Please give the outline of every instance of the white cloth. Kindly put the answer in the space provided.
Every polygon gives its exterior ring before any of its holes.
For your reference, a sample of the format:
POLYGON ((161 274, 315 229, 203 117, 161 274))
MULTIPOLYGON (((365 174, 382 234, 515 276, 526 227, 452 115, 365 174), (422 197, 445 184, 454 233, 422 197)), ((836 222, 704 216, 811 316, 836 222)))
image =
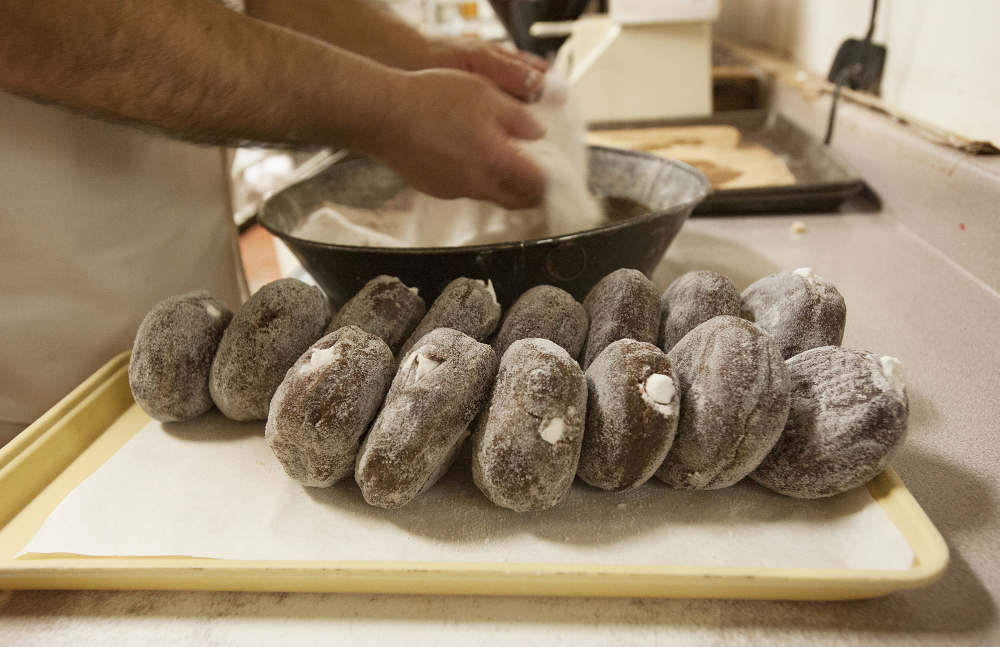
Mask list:
POLYGON ((545 87, 540 101, 527 107, 546 128, 546 135, 540 140, 521 144, 547 175, 544 203, 540 208, 510 211, 490 203, 468 199, 445 200, 414 192, 379 211, 367 210, 332 204, 315 211, 293 232, 297 237, 335 244, 384 247, 425 247, 475 245, 555 236, 596 227, 602 220, 601 207, 587 189, 587 158, 584 140, 585 124, 565 78, 553 71, 547 75, 545 87))
POLYGON ((130 348, 140 320, 156 302, 171 295, 199 288, 208 289, 235 308, 241 303, 241 277, 223 155, 220 148, 198 146, 153 135, 128 127, 106 123, 0 92, 0 341, 0 429, 2 445, 18 427, 26 426, 117 353, 130 348))

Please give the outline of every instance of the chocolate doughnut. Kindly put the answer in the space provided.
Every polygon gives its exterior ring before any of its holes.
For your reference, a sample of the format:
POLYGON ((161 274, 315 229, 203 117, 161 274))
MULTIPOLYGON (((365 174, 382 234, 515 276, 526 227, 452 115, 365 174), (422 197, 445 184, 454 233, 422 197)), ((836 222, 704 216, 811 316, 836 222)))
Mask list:
POLYGON ((195 417, 211 409, 213 404, 209 388, 209 376, 213 359, 225 329, 234 315, 224 302, 201 290, 167 298, 152 308, 138 327, 128 368, 129 385, 136 403, 153 418, 162 421, 178 421, 195 417))
POLYGON ((778 345, 783 358, 787 359, 807 349, 829 345, 838 346, 842 343, 846 320, 846 306, 843 298, 835 286, 814 274, 811 268, 801 268, 792 272, 786 271, 767 276, 750 285, 742 294, 740 314, 743 318, 755 323, 772 336, 778 345))
POLYGON ((637 270, 627 268, 618 270, 606 276, 593 287, 582 304, 591 320, 584 355, 583 369, 586 369, 602 350, 611 343, 620 339, 627 338, 656 344, 660 315, 659 295, 656 287, 647 277, 637 270))
POLYGON ((425 335, 437 328, 451 328, 472 337, 476 341, 483 341, 495 330, 501 314, 501 307, 498 302, 491 281, 482 281, 463 277, 454 280, 446 286, 403 346, 398 355, 400 359, 425 335))
POLYGON ((560 502, 571 487, 579 460, 587 400, 586 380, 579 366, 562 347, 547 339, 534 338, 514 341, 503 356, 489 405, 474 435, 472 468, 475 484, 495 504, 521 512, 543 510, 560 502))
POLYGON ((764 460, 750 475, 753 480, 776 492, 796 498, 816 498, 830 496, 862 485, 885 469, 895 452, 904 442, 907 428, 908 402, 900 363, 892 357, 880 357, 869 352, 826 346, 805 351, 787 360, 791 383, 791 405, 788 419, 780 439, 764 460))
POLYGON ((511 344, 520 339, 543 338, 552 341, 565 349, 573 359, 577 359, 586 339, 589 319, 583 306, 564 290, 550 285, 539 285, 524 292, 505 314, 499 330, 493 343, 494 349, 501 358, 511 344))
POLYGON ((395 357, 382 339, 355 326, 346 326, 326 335, 310 347, 288 371, 272 399, 265 429, 265 439, 287 474, 301 485, 309 487, 327 487, 352 474, 362 435, 378 412, 395 371, 395 357))
POLYGON ((659 337, 659 345, 666 353, 685 335, 703 322, 719 315, 740 316, 741 296, 730 278, 716 272, 703 270, 688 272, 673 281, 660 297, 661 315, 659 337))
POLYGON ((493 349, 456 330, 439 327, 425 335, 401 363, 382 408, 362 446, 356 465, 355 478, 368 504, 386 508, 399 508, 433 484, 448 468, 462 442, 468 435, 467 428, 486 401, 497 370, 497 359, 493 349))
POLYGON ((787 369, 773 340, 757 326, 742 319, 730 316, 718 316, 700 325, 689 333, 668 353, 681 391, 680 419, 673 445, 655 475, 663 481, 678 488, 693 489, 718 489, 736 483, 758 466, 777 441, 785 424, 789 407, 789 378, 787 369))
POLYGON ((289 277, 266 284, 248 300, 226 329, 213 362, 210 377, 210 389, 213 400, 223 414, 232 419, 242 421, 266 419, 271 399, 289 369, 310 345, 322 336, 330 317, 328 302, 322 290, 289 277))
POLYGON ((586 376, 588 391, 586 426, 578 474, 588 484, 607 490, 620 491, 636 488, 650 478, 661 465, 674 440, 679 418, 680 396, 676 379, 667 355, 654 345, 624 338, 607 346, 587 369, 586 376))
POLYGON ((353 325, 382 339, 395 355, 401 348, 403 343, 414 330, 426 313, 425 301, 417 294, 417 289, 408 287, 395 277, 381 275, 372 279, 333 316, 327 329, 327 334, 345 326, 353 325))

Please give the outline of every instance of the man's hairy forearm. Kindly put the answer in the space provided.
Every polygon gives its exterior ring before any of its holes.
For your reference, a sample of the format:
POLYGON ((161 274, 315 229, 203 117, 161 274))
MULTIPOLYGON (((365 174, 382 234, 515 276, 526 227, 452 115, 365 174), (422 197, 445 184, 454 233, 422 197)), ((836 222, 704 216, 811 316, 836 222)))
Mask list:
POLYGON ((417 70, 427 67, 428 41, 417 31, 400 18, 389 8, 377 0, 245 0, 246 11, 248 15, 306 34, 394 67, 407 70, 417 70))
POLYGON ((0 0, 0 89, 47 102, 65 105, 94 115, 147 125, 173 134, 204 142, 336 145, 359 148, 378 134, 372 125, 380 120, 375 111, 392 103, 390 93, 402 73, 295 32, 228 11, 210 0, 90 0, 83 5, 76 0, 50 0, 43 2, 0 0))

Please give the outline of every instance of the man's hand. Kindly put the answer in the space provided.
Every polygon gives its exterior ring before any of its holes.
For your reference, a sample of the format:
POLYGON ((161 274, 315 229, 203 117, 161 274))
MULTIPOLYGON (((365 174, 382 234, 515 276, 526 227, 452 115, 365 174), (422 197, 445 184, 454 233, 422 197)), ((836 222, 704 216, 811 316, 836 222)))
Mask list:
POLYGON ((480 76, 452 70, 434 69, 402 74, 385 109, 372 124, 373 130, 364 139, 372 143, 366 152, 386 163, 417 189, 440 198, 470 197, 494 202, 508 208, 525 208, 535 206, 541 201, 545 185, 543 173, 512 140, 533 140, 542 137, 544 130, 521 103, 500 91, 480 76))
POLYGON ((491 80, 496 86, 512 95, 529 101, 537 99, 541 91, 544 80, 543 75, 550 67, 549 63, 543 59, 528 52, 509 50, 498 45, 472 37, 438 38, 429 39, 426 67, 451 68, 479 74, 491 80))

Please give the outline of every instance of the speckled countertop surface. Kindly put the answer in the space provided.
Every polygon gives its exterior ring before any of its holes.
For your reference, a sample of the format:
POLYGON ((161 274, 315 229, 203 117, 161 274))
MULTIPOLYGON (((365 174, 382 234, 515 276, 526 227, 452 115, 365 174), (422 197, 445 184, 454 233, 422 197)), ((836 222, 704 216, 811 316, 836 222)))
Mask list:
MULTIPOLYGON (((863 141, 873 141, 869 128, 892 130, 892 125, 864 124, 873 118, 846 107, 839 132, 845 154, 880 193, 882 209, 863 199, 855 200, 841 214, 693 219, 687 223, 653 277, 661 289, 683 271, 706 268, 729 274, 740 288, 771 272, 808 266, 838 286, 849 307, 844 345, 899 357, 905 364, 911 408, 909 439, 893 465, 950 545, 951 563, 941 580, 927 587, 872 600, 831 603, 691 600, 167 592, 0 592, 0 645, 182 645, 367 644, 670 645, 1000 645, 995 596, 1000 592, 1000 513, 1000 423, 1000 296, 991 268, 995 268, 1000 217, 995 210, 981 214, 976 204, 1000 204, 1000 165, 976 163, 972 179, 958 186, 946 165, 936 190, 921 178, 915 187, 880 171, 869 158, 852 158, 850 132, 863 141), (921 190, 937 195, 961 190, 962 213, 922 214, 921 190), (951 216, 957 220, 952 233, 926 232, 951 216), (967 222, 979 228, 974 244, 965 245, 957 232, 968 233, 967 222), (806 222, 806 233, 792 233, 793 220, 806 222), (980 247, 994 255, 984 260, 980 247)), ((807 125, 820 111, 785 97, 785 111, 807 125)))

